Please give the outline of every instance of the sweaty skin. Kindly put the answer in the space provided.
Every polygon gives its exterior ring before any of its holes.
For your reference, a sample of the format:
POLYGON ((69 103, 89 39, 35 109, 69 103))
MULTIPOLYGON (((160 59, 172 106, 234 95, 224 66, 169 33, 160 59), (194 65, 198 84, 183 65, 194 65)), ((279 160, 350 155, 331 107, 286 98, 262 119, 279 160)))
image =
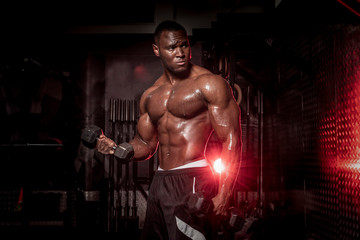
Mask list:
MULTIPOLYGON (((134 156, 133 160, 137 161, 149 159, 158 149, 158 159, 161 168, 168 170, 197 160, 204 159, 207 142, 213 131, 222 144, 221 158, 227 168, 220 181, 218 194, 213 199, 215 215, 226 215, 234 184, 240 167, 241 155, 241 142, 240 111, 227 82, 221 77, 212 73, 206 69, 191 63, 191 52, 187 36, 184 31, 164 31, 157 42, 153 46, 154 54, 160 58, 165 72, 157 79, 153 85, 143 93, 140 102, 140 116, 137 126, 137 134, 130 142, 134 149, 134 156)), ((104 154, 113 154, 111 147, 116 144, 111 140, 103 135, 99 138, 97 149, 104 154)))

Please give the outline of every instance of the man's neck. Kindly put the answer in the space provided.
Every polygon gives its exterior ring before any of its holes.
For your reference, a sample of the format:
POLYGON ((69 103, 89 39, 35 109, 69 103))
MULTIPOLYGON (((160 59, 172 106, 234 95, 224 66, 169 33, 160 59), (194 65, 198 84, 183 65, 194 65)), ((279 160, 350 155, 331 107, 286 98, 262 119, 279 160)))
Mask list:
POLYGON ((174 84, 179 81, 181 81, 189 78, 191 73, 192 65, 190 65, 188 70, 186 72, 180 73, 173 73, 167 70, 164 71, 164 74, 166 78, 169 82, 169 83, 173 85, 174 84))

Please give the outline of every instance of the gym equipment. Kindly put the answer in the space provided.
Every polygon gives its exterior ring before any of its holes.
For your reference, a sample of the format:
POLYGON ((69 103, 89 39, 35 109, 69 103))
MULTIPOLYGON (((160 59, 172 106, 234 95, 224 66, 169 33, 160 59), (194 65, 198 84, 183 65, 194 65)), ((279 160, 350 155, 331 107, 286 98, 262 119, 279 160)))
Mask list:
MULTIPOLYGON (((90 126, 85 128, 81 131, 81 138, 83 145, 91 149, 95 148, 96 146, 97 141, 99 137, 103 132, 102 129, 97 126, 93 125, 90 126)), ((126 162, 131 160, 134 154, 134 151, 132 145, 126 142, 125 142, 118 145, 113 146, 114 152, 114 156, 122 161, 126 162)))
MULTIPOLYGON (((88 148, 92 149, 96 147, 97 141, 99 137, 103 132, 102 129, 94 125, 92 125, 82 129, 81 134, 81 140, 84 146, 88 147, 88 148)), ((115 148, 114 149, 115 151, 115 148)))
POLYGON ((191 194, 189 199, 188 202, 188 207, 191 214, 196 216, 200 218, 203 217, 211 212, 213 208, 213 205, 211 200, 206 198, 202 192, 196 192, 192 194, 191 194))
POLYGON ((239 208, 231 207, 229 210, 229 212, 225 221, 225 229, 232 231, 240 231, 243 227, 245 222, 245 218, 242 212, 239 208))
MULTIPOLYGON (((191 194, 189 199, 188 202, 188 207, 191 214, 199 218, 201 218, 210 213, 213 209, 213 204, 211 199, 206 198, 202 192, 196 192, 192 194, 191 194)), ((243 214, 240 209, 233 207, 232 207, 228 210, 228 214, 225 218, 223 222, 224 226, 224 228, 230 231, 240 231, 243 226, 245 222, 245 218, 243 214)))

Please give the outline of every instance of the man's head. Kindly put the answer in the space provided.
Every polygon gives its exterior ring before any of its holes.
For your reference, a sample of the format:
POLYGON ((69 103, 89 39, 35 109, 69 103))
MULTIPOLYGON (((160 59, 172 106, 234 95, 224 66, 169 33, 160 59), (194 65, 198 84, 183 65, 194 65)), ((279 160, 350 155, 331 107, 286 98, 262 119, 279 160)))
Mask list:
POLYGON ((187 34, 185 28, 181 25, 173 21, 164 21, 158 25, 154 33, 154 39, 153 50, 156 56, 160 57, 166 72, 167 70, 170 74, 179 75, 183 75, 187 73, 190 68, 191 51, 190 48, 187 34))
POLYGON ((191 56, 191 52, 190 48, 189 41, 185 28, 179 24, 173 21, 164 21, 158 25, 154 33, 154 39, 153 50, 155 55, 159 57, 164 67, 164 71, 175 76, 182 77, 186 77, 189 72, 191 64, 190 62, 191 56))
POLYGON ((183 31, 187 36, 187 33, 184 27, 175 21, 167 20, 160 23, 155 30, 154 35, 154 42, 157 46, 159 44, 159 40, 162 32, 165 31, 183 31))

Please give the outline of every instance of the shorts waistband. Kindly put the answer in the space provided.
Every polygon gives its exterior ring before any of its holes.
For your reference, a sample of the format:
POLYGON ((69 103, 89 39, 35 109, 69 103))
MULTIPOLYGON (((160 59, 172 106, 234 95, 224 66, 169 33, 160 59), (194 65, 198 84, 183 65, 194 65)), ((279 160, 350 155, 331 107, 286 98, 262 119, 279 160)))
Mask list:
POLYGON ((161 169, 163 168, 158 167, 158 171, 170 171, 182 169, 191 168, 201 167, 205 167, 209 166, 209 165, 206 159, 203 159, 199 160, 192 162, 186 164, 178 167, 167 170, 161 169))
POLYGON ((204 167, 199 167, 189 168, 170 170, 157 170, 155 173, 155 177, 158 176, 175 176, 184 175, 184 174, 192 176, 192 175, 196 176, 200 174, 211 174, 213 173, 210 167, 208 166, 204 167))

